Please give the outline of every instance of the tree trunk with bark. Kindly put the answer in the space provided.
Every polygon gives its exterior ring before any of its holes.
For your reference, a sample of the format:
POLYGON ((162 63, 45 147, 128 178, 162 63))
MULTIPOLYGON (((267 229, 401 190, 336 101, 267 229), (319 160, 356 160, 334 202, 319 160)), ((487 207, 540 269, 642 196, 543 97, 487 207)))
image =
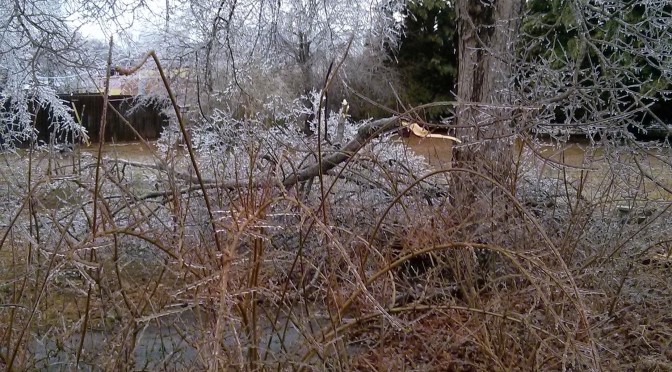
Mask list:
POLYGON ((298 34, 299 39, 298 52, 296 58, 297 62, 300 67, 302 79, 303 93, 305 96, 304 105, 311 114, 306 114, 303 120, 303 133, 308 136, 313 134, 313 130, 311 128, 311 124, 315 117, 315 109, 311 97, 311 92, 313 88, 312 67, 310 64, 311 60, 311 53, 310 48, 311 44, 306 34, 300 31, 298 34))
MULTIPOLYGON (((473 170, 491 178, 510 187, 510 174, 513 157, 512 139, 515 128, 511 126, 510 85, 511 65, 513 58, 514 40, 517 35, 524 3, 522 0, 493 0, 489 1, 469 0, 461 0, 456 3, 458 19, 459 45, 459 68, 457 89, 458 103, 456 111, 456 135, 465 143, 454 148, 454 166, 473 170)), ((461 173, 454 176, 454 194, 458 206, 465 207, 483 197, 490 198, 493 186, 481 178, 461 173)))
MULTIPOLYGON (((459 45, 456 118, 456 135, 464 142, 453 149, 453 167, 466 169, 471 172, 456 172, 452 174, 450 187, 455 216, 465 227, 456 238, 474 242, 505 246, 508 234, 505 222, 511 214, 505 191, 493 182, 500 184, 513 192, 513 136, 515 128, 511 125, 511 106, 509 91, 514 45, 513 41, 517 35, 523 4, 523 0, 457 0, 456 5, 458 21, 459 45)), ((478 306, 479 297, 477 288, 487 282, 495 257, 490 250, 461 250, 455 252, 453 272, 465 300, 473 306, 478 306)))

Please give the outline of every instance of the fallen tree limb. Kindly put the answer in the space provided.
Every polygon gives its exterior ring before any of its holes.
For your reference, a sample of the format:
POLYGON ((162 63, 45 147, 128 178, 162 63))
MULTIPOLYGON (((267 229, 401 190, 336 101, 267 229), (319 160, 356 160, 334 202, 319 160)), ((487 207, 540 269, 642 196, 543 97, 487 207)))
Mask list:
MULTIPOLYGON (((368 123, 359 128, 356 136, 341 149, 324 157, 322 160, 306 166, 289 175, 282 181, 282 185, 289 189, 297 183, 306 181, 317 176, 321 173, 326 174, 335 167, 351 158, 355 154, 367 143, 373 139, 379 136, 395 129, 399 126, 398 122, 399 118, 395 116, 376 120, 368 123)), ((118 159, 105 159, 108 162, 137 167, 141 167, 163 171, 172 171, 177 177, 189 182, 196 182, 197 179, 189 175, 170 168, 165 163, 157 164, 150 164, 118 159)), ((243 187, 261 187, 265 185, 269 185, 268 181, 257 180, 250 182, 218 182, 215 180, 202 178, 204 185, 207 184, 206 189, 217 188, 233 189, 243 187)), ((141 197, 141 199, 162 196, 166 192, 155 192, 141 197)), ((188 189, 193 191, 199 187, 188 189)))
POLYGON ((363 147, 366 143, 382 134, 386 133, 397 128, 399 118, 395 116, 387 118, 379 119, 371 122, 364 125, 358 129, 357 135, 340 150, 323 158, 321 161, 303 168, 295 173, 290 175, 283 181, 283 185, 288 188, 296 184, 318 176, 321 174, 325 174, 330 170, 349 159, 363 147))
MULTIPOLYGON (((104 159, 105 163, 110 163, 118 165, 135 167, 138 168, 142 168, 151 169, 164 172, 170 172, 177 178, 190 183, 199 183, 198 178, 191 175, 185 172, 181 172, 175 169, 170 167, 165 161, 161 161, 153 164, 151 163, 145 163, 121 159, 109 158, 104 159)), ((203 184, 213 184, 217 182, 212 179, 203 178, 203 184)))

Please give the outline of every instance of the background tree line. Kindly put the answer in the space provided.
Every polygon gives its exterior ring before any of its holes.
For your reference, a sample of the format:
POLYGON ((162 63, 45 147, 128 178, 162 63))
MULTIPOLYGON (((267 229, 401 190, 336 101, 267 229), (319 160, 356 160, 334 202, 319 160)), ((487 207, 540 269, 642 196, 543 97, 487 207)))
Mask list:
MULTIPOLYGON (((50 90, 65 92, 92 74, 100 76, 104 70, 105 42, 82 39, 73 23, 65 20, 75 14, 80 19, 122 22, 123 16, 136 18, 134 36, 121 34, 116 63, 123 65, 140 56, 139 50, 154 49, 167 61, 175 84, 182 84, 183 105, 199 109, 191 112, 207 115, 210 109, 225 103, 240 117, 274 106, 281 107, 303 95, 304 107, 310 108, 309 92, 320 90, 326 80, 329 66, 345 57, 330 88, 330 109, 337 111, 344 97, 350 101, 350 114, 355 119, 384 115, 383 107, 399 108, 399 104, 414 106, 431 102, 454 100, 457 94, 458 48, 456 2, 428 0, 424 1, 355 3, 346 2, 287 1, 272 5, 253 1, 198 3, 183 1, 166 1, 163 17, 141 12, 142 6, 117 9, 116 4, 100 7, 86 7, 74 14, 67 3, 37 2, 7 13, 12 29, 2 55, 7 61, 1 75, 6 97, 23 95, 18 90, 31 86, 38 97, 50 90), (12 74, 25 60, 28 74, 12 74), (39 26, 36 18, 56 31, 39 26), (21 14, 33 7, 30 17, 21 14), (48 13, 50 8, 59 8, 56 13, 48 13), (73 58, 63 56, 74 51, 73 58), (27 59, 32 50, 36 57, 27 59), (361 96, 379 104, 373 105, 361 96), (350 37, 352 42, 345 55, 350 37)), ((610 10, 619 17, 604 20, 598 17, 584 19, 591 28, 589 37, 597 43, 613 43, 611 50, 602 56, 608 59, 619 58, 617 69, 628 69, 629 73, 619 77, 625 87, 641 82, 643 107, 638 110, 637 117, 643 128, 660 121, 669 123, 671 114, 667 104, 670 80, 657 59, 665 57, 624 52, 619 44, 634 46, 642 42, 618 27, 624 22, 634 27, 647 23, 647 4, 626 4, 610 10)), ((527 1, 521 32, 524 36, 516 49, 517 57, 529 65, 538 61, 551 61, 548 68, 559 72, 572 64, 571 57, 581 53, 580 30, 575 23, 576 13, 571 1, 527 1)), ((594 72, 580 80, 587 87, 612 73, 600 65, 595 51, 588 48, 581 64, 585 69, 592 65, 594 72)), ((429 118, 437 120, 449 116, 449 108, 434 108, 427 112, 429 118)), ((557 123, 565 122, 568 115, 562 107, 555 112, 557 123)), ((617 106, 627 107, 635 103, 632 97, 618 102, 617 106)), ((522 79, 515 83, 523 90, 522 81, 529 72, 518 71, 522 79)), ((586 117, 586 108, 573 108, 586 117)), ((606 96, 601 105, 608 104, 606 96)))

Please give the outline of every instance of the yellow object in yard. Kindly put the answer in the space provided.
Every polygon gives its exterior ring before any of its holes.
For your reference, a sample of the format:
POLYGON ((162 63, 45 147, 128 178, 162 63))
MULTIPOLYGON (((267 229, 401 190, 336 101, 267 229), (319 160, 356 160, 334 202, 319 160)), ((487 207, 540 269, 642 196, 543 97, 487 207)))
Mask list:
POLYGON ((411 131, 415 135, 422 138, 440 138, 452 140, 456 142, 461 143, 461 142, 458 138, 451 136, 431 133, 426 129, 422 127, 417 123, 410 123, 406 121, 401 121, 401 125, 411 131))

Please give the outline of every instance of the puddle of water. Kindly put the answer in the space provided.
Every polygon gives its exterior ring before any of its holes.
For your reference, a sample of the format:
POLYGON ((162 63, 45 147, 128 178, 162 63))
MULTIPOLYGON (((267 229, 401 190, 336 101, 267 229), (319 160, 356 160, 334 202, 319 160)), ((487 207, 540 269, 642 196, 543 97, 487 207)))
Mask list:
MULTIPOLYGON (((176 322, 183 323, 179 318, 167 321, 160 324, 150 323, 140 331, 136 339, 136 346, 133 353, 137 370, 154 370, 165 367, 164 363, 170 361, 169 366, 182 366, 194 365, 197 357, 197 350, 186 342, 176 326, 176 322)), ((75 331, 75 334, 67 338, 64 342, 58 343, 52 339, 46 338, 41 339, 36 337, 32 342, 31 351, 34 355, 37 369, 45 371, 54 371, 69 370, 74 366, 80 339, 79 333, 75 331)), ((112 345, 119 342, 120 333, 97 331, 88 331, 83 344, 82 358, 80 360, 79 370, 89 371, 98 370, 102 367, 96 360, 107 360, 111 357, 112 345)))
MULTIPOLYGON (((143 143, 139 142, 125 142, 113 144, 108 143, 103 146, 102 153, 104 158, 115 158, 140 162, 154 163, 156 159, 155 154, 159 155, 156 147, 155 142, 148 142, 149 148, 143 143)), ((98 152, 98 144, 93 144, 90 146, 81 148, 82 153, 90 154, 95 157, 98 152)))
MULTIPOLYGON (((400 139, 412 150, 417 154, 423 156, 431 166, 438 168, 449 168, 452 158, 452 141, 450 140, 438 138, 423 138, 415 136, 405 137, 400 139)), ((401 138, 397 136, 391 138, 396 139, 401 138)))
MULTIPOLYGON (((138 334, 133 352, 136 370, 149 370, 181 369, 190 370, 200 365, 199 354, 204 352, 185 340, 185 337, 202 342, 210 330, 203 330, 194 312, 188 311, 180 315, 163 317, 159 325, 150 321, 138 334)), ((290 322, 285 332, 286 316, 282 316, 277 319, 275 327, 271 327, 271 320, 259 319, 259 343, 257 349, 261 358, 266 356, 268 362, 298 360, 307 350, 308 340, 304 332, 312 333, 308 329, 318 331, 326 325, 326 320, 316 317, 301 320, 311 324, 299 324, 305 331, 300 331, 290 322)), ((36 363, 35 368, 45 371, 54 371, 69 370, 75 365, 76 351, 79 345, 79 334, 76 332, 60 345, 50 339, 34 339, 31 348, 36 363)), ((79 370, 89 371, 98 370, 102 367, 96 361, 107 361, 111 356, 111 343, 119 343, 120 333, 96 331, 90 331, 86 334, 79 370)), ((246 358, 249 345, 239 324, 226 326, 227 331, 221 343, 234 355, 239 352, 246 358)), ((319 339, 320 334, 313 334, 307 337, 319 339)), ((206 360, 213 356, 203 355, 206 360)))

